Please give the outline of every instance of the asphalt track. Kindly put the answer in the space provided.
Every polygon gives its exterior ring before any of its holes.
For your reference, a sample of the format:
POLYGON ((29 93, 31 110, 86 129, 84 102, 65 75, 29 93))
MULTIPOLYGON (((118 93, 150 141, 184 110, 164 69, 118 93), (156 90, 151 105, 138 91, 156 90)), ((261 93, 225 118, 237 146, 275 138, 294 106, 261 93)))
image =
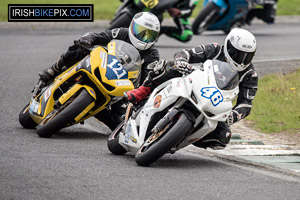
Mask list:
MULTIPOLYGON (((37 72, 51 65, 70 44, 86 32, 91 31, 99 32, 104 28, 98 27, 69 29, 50 27, 39 30, 39 27, 26 29, 14 27, 10 28, 0 29, 0 64, 1 68, 0 91, 1 101, 0 156, 0 199, 220 199, 224 200, 235 199, 262 199, 266 200, 283 199, 300 199, 300 181, 299 176, 221 159, 205 152, 199 153, 182 150, 172 155, 166 155, 150 167, 138 167, 131 155, 121 156, 114 156, 107 150, 106 141, 109 130, 99 123, 97 129, 88 125, 84 126, 77 125, 63 130, 50 139, 39 138, 34 130, 23 129, 18 122, 18 113, 28 101, 30 97, 30 92, 37 79, 37 72)), ((259 76, 274 72, 287 73, 297 68, 300 57, 300 47, 299 43, 300 25, 293 23, 279 23, 271 26, 257 24, 247 28, 254 33, 259 44, 255 60, 259 76)), ((214 42, 222 43, 225 37, 221 32, 208 32, 201 36, 197 36, 189 43, 183 44, 165 37, 160 38, 157 45, 161 53, 162 58, 171 59, 174 52, 183 48, 190 48, 196 45, 214 42)))

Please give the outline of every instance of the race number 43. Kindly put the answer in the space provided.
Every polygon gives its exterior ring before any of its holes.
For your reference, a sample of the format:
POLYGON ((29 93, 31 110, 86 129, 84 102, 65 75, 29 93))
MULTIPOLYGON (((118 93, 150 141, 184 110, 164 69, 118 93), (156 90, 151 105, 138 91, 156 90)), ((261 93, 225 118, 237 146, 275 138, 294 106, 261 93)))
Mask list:
POLYGON ((210 100, 214 107, 215 106, 216 106, 223 101, 223 97, 220 91, 215 87, 205 87, 201 89, 201 96, 205 98, 210 99, 210 100))

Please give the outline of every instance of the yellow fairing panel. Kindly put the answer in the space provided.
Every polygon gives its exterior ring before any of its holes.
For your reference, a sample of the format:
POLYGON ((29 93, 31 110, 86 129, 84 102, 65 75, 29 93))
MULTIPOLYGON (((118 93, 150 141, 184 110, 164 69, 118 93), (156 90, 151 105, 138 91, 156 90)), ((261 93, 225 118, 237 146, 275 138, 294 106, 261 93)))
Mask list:
POLYGON ((95 73, 96 68, 98 68, 101 76, 101 81, 107 85, 111 86, 110 88, 104 87, 106 86, 99 82, 101 89, 104 90, 103 93, 107 93, 108 95, 115 96, 123 96, 124 92, 134 89, 134 85, 132 83, 129 79, 138 77, 139 71, 129 72, 125 71, 125 69, 121 66, 119 62, 114 56, 114 46, 111 42, 108 46, 108 53, 101 47, 95 49, 91 54, 91 64, 92 72, 95 73), (125 73, 128 73, 125 79, 125 73))

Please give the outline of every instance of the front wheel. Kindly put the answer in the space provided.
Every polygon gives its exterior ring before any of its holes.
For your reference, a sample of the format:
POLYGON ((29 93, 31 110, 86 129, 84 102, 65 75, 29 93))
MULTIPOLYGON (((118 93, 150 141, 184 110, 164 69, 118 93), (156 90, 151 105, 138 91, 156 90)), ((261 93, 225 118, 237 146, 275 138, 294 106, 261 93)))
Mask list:
POLYGON ((107 143, 107 144, 109 151, 116 155, 123 155, 127 152, 119 143, 119 137, 120 133, 122 133, 124 125, 124 122, 122 122, 110 135, 108 138, 107 143))
POLYGON ((29 113, 29 109, 30 105, 28 103, 22 110, 19 114, 19 122, 24 128, 29 129, 34 129, 37 125, 37 124, 31 117, 29 113))
MULTIPOLYGON (((138 165, 143 166, 147 166, 159 159, 161 157, 171 149, 171 148, 176 146, 185 136, 191 129, 192 127, 192 123, 187 117, 184 113, 180 113, 180 114, 177 118, 178 120, 174 122, 174 121, 166 125, 166 126, 163 130, 156 134, 152 134, 145 142, 136 154, 135 156, 135 160, 138 165)), ((176 117, 175 118, 174 120, 176 120, 176 117)))
POLYGON ((192 25, 192 29, 194 34, 197 35, 201 34, 203 32, 207 29, 218 19, 219 15, 220 8, 214 3, 213 2, 209 2, 201 11, 197 17, 195 19, 192 25))
POLYGON ((47 138, 51 137, 52 135, 68 125, 68 124, 73 122, 76 117, 89 105, 94 101, 94 100, 84 88, 76 98, 74 99, 72 98, 67 102, 63 105, 63 109, 58 111, 54 110, 48 114, 45 118, 41 123, 42 125, 38 126, 37 131, 37 132, 40 137, 47 138))

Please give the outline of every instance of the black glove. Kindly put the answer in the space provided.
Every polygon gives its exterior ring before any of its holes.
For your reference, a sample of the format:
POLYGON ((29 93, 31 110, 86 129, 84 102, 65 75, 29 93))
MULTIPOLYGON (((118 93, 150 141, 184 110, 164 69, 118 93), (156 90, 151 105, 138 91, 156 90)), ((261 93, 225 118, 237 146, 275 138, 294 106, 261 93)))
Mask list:
POLYGON ((46 69, 43 71, 38 72, 38 74, 40 78, 41 81, 45 83, 48 83, 49 81, 53 81, 54 79, 60 72, 58 69, 56 69, 55 65, 51 66, 50 68, 46 69))
POLYGON ((79 44, 85 47, 90 48, 93 46, 94 40, 96 36, 96 34, 94 33, 88 33, 84 35, 78 40, 76 41, 80 43, 79 44))
POLYGON ((245 117, 243 117, 244 115, 239 113, 235 110, 232 110, 226 121, 228 125, 230 125, 234 124, 234 123, 239 121, 245 117))

